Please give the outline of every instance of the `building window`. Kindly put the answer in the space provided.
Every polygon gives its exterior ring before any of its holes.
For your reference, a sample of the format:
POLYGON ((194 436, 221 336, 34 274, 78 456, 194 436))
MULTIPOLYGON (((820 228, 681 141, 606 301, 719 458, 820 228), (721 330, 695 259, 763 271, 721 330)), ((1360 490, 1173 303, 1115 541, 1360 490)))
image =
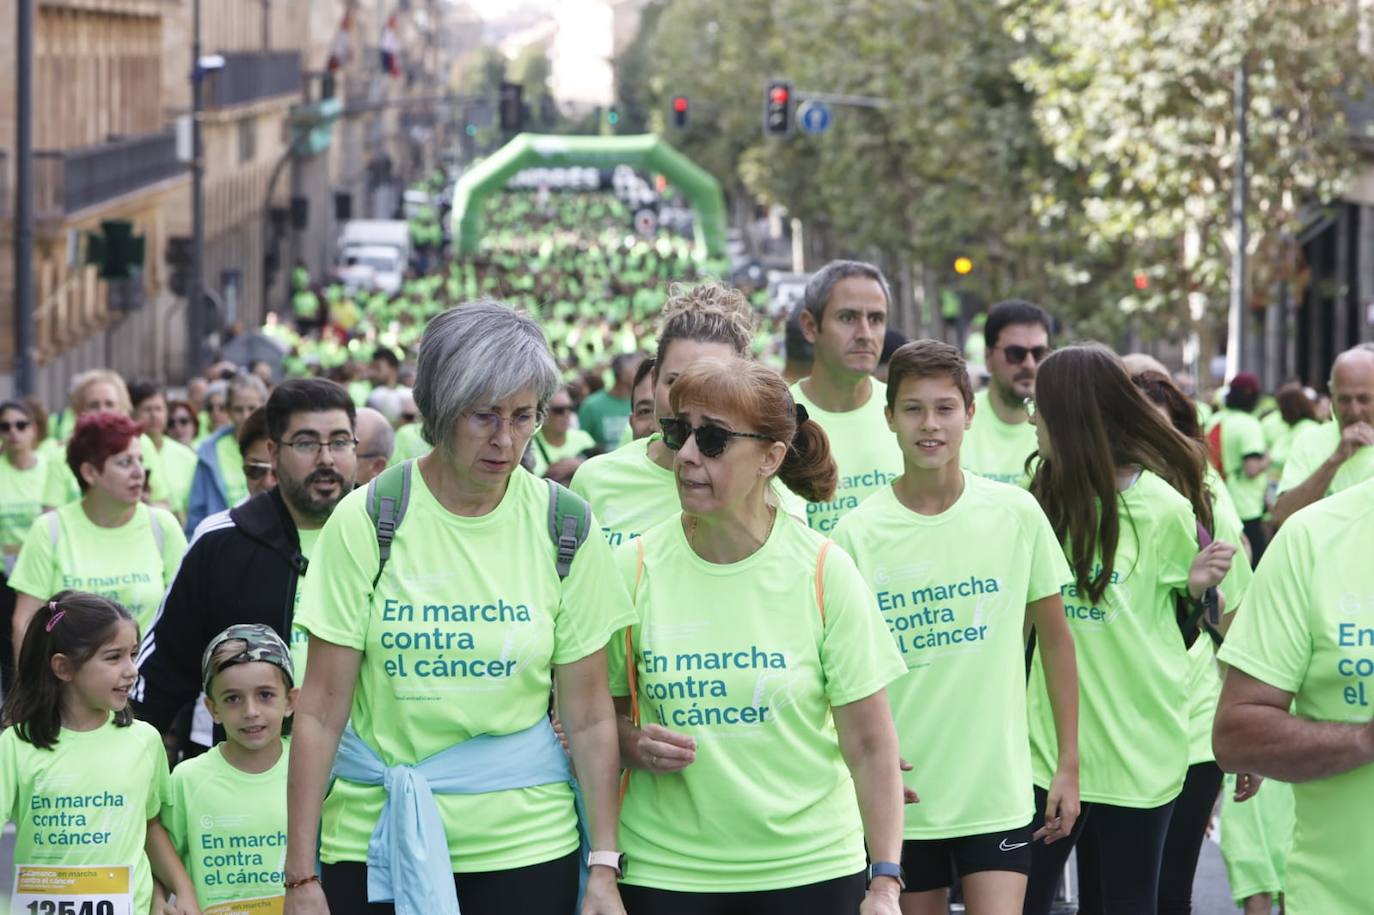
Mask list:
POLYGON ((257 129, 256 118, 250 117, 238 121, 238 135, 239 161, 241 165, 254 161, 256 154, 257 129))

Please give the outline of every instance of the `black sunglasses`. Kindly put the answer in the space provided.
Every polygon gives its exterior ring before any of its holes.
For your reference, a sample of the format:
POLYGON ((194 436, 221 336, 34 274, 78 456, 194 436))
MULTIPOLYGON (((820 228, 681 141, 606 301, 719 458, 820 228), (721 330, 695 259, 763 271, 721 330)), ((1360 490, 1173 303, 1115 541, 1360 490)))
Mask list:
POLYGON ((8 421, 0 421, 0 434, 8 433, 13 429, 22 432, 27 430, 32 423, 28 420, 17 420, 12 423, 8 421))
POLYGON ((694 428, 684 419, 670 418, 660 420, 664 444, 672 451, 680 450, 690 437, 695 437, 698 449, 702 455, 712 458, 719 457, 724 451, 730 438, 750 438, 772 442, 773 438, 761 434, 730 431, 714 424, 705 424, 694 428))
POLYGON ((256 482, 262 480, 272 468, 270 464, 255 462, 246 462, 243 466, 243 471, 246 479, 256 482))
POLYGON ((195 419, 188 416, 183 415, 174 417, 169 421, 170 425, 179 426, 187 426, 194 425, 195 419))
POLYGON ((1041 363, 1051 351, 1048 346, 1039 346, 1031 348, 1018 345, 1006 345, 1001 347, 1007 360, 1011 364, 1018 365, 1024 362, 1027 355, 1033 356, 1036 363, 1041 363))
POLYGON ((573 408, 571 405, 556 405, 548 407, 548 413, 552 415, 564 415, 572 412, 573 408))

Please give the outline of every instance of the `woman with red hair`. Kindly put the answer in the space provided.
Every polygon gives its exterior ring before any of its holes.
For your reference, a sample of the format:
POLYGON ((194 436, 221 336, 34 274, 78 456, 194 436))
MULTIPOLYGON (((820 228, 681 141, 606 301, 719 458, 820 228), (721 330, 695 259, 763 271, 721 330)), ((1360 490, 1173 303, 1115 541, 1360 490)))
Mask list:
POLYGON ((51 595, 68 588, 89 591, 118 602, 132 613, 142 632, 146 632, 187 545, 176 518, 168 511, 142 503, 147 477, 143 464, 139 425, 119 411, 96 411, 81 417, 67 445, 66 462, 82 490, 80 499, 41 515, 30 528, 9 582, 17 595, 13 624, 14 644, 20 646, 30 618, 51 595))

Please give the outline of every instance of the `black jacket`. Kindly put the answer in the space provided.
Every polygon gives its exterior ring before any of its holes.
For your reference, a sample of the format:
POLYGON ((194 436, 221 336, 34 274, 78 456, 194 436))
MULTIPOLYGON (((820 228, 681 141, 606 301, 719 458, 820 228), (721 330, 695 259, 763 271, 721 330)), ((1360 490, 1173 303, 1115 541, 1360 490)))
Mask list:
POLYGON ((228 626, 243 623, 266 623, 289 644, 298 577, 306 573, 307 561, 300 551, 297 529, 278 491, 274 488, 220 515, 208 517, 191 542, 154 621, 142 642, 138 662, 141 677, 133 696, 136 714, 166 734, 178 712, 196 699, 201 690, 201 656, 212 638, 228 626))

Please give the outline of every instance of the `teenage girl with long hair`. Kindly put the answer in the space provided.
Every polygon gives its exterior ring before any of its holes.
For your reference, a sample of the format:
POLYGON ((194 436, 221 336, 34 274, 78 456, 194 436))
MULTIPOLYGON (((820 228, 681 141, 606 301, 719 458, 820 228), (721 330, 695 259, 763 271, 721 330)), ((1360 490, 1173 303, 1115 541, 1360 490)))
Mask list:
MULTIPOLYGON (((1079 743, 1082 814, 1068 841, 1035 845, 1024 912, 1048 913, 1067 856, 1090 822, 1097 852, 1103 909, 1116 915, 1155 915, 1164 842, 1175 801, 1183 788, 1189 758, 1187 685, 1190 659, 1175 616, 1178 597, 1197 602, 1228 573, 1237 547, 1218 540, 1199 550, 1198 527, 1214 530, 1203 452, 1172 426, 1133 385, 1121 360, 1104 346, 1091 344, 1066 347, 1049 356, 1039 369, 1032 414, 1037 430, 1039 462, 1031 486, 1065 551, 1075 581, 1064 589, 1065 612, 1075 636, 1080 687, 1079 743)), ((1056 767, 1057 748, 1043 666, 1037 653, 1032 666, 1028 700, 1033 771, 1039 820, 1056 767)))

